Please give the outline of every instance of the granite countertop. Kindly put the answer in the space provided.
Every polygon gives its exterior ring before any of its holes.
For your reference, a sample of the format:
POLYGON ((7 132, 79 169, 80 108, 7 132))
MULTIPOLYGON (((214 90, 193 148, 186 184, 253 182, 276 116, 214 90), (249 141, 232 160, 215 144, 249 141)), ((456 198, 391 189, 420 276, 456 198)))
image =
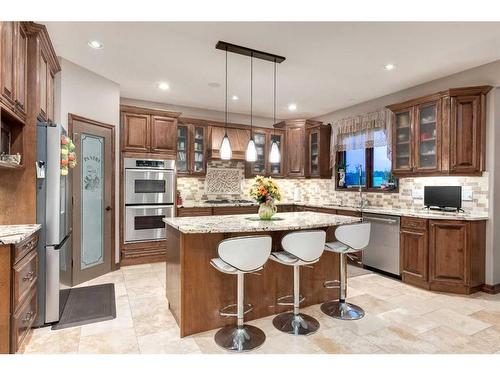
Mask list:
MULTIPOLYGON (((445 212, 433 211, 426 209, 417 209, 389 208, 369 206, 362 209, 362 210, 358 207, 346 206, 338 205, 334 203, 324 202, 318 202, 312 203, 304 202, 282 201, 277 203, 277 205, 292 205, 332 209, 370 213, 387 215, 415 217, 431 219, 454 220, 477 221, 486 220, 490 219, 487 215, 475 214, 467 211, 458 213, 454 212, 445 212)), ((179 208, 219 207, 257 206, 257 203, 236 203, 232 202, 220 204, 210 204, 200 201, 189 201, 178 207, 179 208)))
POLYGON ((16 244, 21 242, 36 232, 41 228, 41 224, 28 224, 24 225, 0 225, 0 244, 16 244))
POLYGON ((245 232, 255 232, 278 231, 296 230, 328 227, 359 222, 360 218, 338 215, 308 212, 292 212, 288 213, 278 213, 274 217, 281 220, 258 220, 258 214, 228 215, 222 215, 195 217, 165 218, 163 220, 166 224, 171 226, 183 233, 222 233, 245 232), (247 220, 252 217, 255 220, 247 220))

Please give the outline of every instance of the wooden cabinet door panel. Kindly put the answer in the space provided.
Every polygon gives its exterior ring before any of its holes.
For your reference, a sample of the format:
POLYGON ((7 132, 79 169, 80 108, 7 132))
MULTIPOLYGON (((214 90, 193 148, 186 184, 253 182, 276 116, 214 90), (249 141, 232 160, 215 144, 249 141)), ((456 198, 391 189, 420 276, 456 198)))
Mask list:
POLYGON ((150 119, 150 115, 145 115, 128 113, 124 113, 122 122, 123 142, 123 150, 128 151, 149 152, 149 139, 150 119))
POLYGON ((415 141, 414 164, 415 172, 428 172, 439 171, 441 168, 441 102, 439 100, 416 105, 415 116, 414 137, 415 141))
POLYGON ((16 23, 17 27, 16 44, 15 76, 16 80, 14 100, 16 105, 16 109, 22 116, 26 116, 26 106, 27 84, 27 41, 28 43, 27 35, 24 29, 21 25, 21 23, 16 23))
POLYGON ((207 130, 205 126, 192 125, 190 130, 189 143, 190 153, 189 157, 190 161, 190 175, 206 175, 206 168, 207 130))
POLYGON ((428 257, 427 232, 418 230, 407 229, 403 228, 400 232, 400 269, 402 274, 425 281, 428 281, 428 257))
POLYGON ((451 172, 460 173, 472 173, 481 171, 481 145, 482 141, 481 116, 481 100, 480 96, 460 96, 451 98, 450 144, 450 168, 451 172))
POLYGON ((467 264, 468 230, 469 223, 465 222, 436 220, 430 220, 429 258, 429 276, 430 281, 438 281, 450 283, 467 284, 468 279, 466 270, 468 266, 467 264))
POLYGON ((175 157, 177 138, 177 134, 176 130, 177 120, 172 118, 167 117, 155 116, 151 116, 151 152, 160 153, 166 154, 170 156, 175 157))
POLYGON ((14 102, 15 78, 15 56, 16 22, 2 22, 1 35, 1 84, 2 96, 8 103, 13 104, 14 102))
POLYGON ((291 127, 287 129, 287 175, 291 177, 300 177, 304 176, 304 154, 305 142, 304 144, 305 131, 303 127, 291 127))
POLYGON ((414 163, 413 158, 414 160, 414 108, 410 107, 393 112, 392 118, 393 128, 393 145, 392 168, 393 174, 397 175, 399 173, 405 173, 413 171, 414 163))
POLYGON ((47 73, 48 69, 48 65, 47 60, 42 51, 41 51, 39 59, 39 79, 40 101, 40 114, 42 118, 47 119, 47 79, 48 75, 47 73))
POLYGON ((47 119, 51 121, 55 120, 54 119, 54 77, 50 71, 50 69, 47 69, 47 119))

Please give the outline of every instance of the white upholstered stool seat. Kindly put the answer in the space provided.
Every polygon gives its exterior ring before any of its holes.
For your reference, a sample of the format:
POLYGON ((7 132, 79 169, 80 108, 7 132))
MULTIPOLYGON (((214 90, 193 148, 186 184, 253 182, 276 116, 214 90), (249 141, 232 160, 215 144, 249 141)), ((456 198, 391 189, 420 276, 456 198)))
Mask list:
POLYGON ((324 284, 328 289, 332 283, 337 283, 335 287, 340 289, 340 296, 338 301, 332 301, 326 302, 321 305, 321 309, 326 315, 343 320, 356 320, 364 317, 364 312, 362 308, 356 305, 345 302, 346 296, 346 254, 361 251, 367 247, 369 243, 371 227, 371 223, 360 223, 340 226, 336 229, 335 234, 337 241, 326 243, 326 250, 340 254, 340 281, 326 281, 324 284))
POLYGON ((220 329, 215 335, 215 342, 221 347, 227 350, 237 352, 242 352, 252 350, 261 346, 265 340, 265 335, 263 331, 256 327, 250 325, 244 324, 244 315, 252 309, 250 304, 247 304, 248 308, 245 309, 244 298, 244 274, 261 270, 269 258, 271 252, 272 240, 271 236, 245 236, 226 239, 220 242, 217 249, 219 257, 211 259, 210 264, 218 271, 228 274, 233 274, 237 276, 237 303, 226 306, 220 309, 220 314, 224 316, 237 317, 237 325, 228 325, 220 329), (236 313, 230 313, 228 309, 236 307, 236 313))
POLYGON ((281 244, 284 251, 273 252, 270 256, 271 260, 284 265, 293 267, 294 283, 293 296, 282 296, 277 299, 277 305, 293 305, 293 312, 278 314, 273 320, 273 325, 279 330, 286 333, 297 335, 307 335, 316 332, 319 327, 319 323, 315 318, 299 312, 299 306, 303 299, 300 296, 300 266, 312 264, 317 262, 321 256, 325 248, 326 231, 299 231, 289 233, 283 237, 281 244), (293 297, 293 302, 289 303, 281 302, 290 297, 293 297))

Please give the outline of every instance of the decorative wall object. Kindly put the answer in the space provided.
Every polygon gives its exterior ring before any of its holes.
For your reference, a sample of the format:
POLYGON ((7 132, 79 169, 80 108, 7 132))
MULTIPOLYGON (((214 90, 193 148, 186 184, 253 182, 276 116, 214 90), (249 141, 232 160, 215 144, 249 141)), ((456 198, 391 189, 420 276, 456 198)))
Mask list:
POLYGON ((242 170, 235 168, 208 168, 205 181, 205 192, 208 194, 240 194, 241 190, 242 170))

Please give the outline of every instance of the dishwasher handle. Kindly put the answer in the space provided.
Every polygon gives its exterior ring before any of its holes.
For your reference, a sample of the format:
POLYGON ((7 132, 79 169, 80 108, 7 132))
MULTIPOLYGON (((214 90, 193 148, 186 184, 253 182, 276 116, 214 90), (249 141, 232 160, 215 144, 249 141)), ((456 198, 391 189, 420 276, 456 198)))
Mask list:
POLYGON ((398 224, 398 220, 392 219, 381 218, 377 217, 365 216, 364 215, 363 220, 379 222, 385 223, 389 224, 394 225, 398 224))

